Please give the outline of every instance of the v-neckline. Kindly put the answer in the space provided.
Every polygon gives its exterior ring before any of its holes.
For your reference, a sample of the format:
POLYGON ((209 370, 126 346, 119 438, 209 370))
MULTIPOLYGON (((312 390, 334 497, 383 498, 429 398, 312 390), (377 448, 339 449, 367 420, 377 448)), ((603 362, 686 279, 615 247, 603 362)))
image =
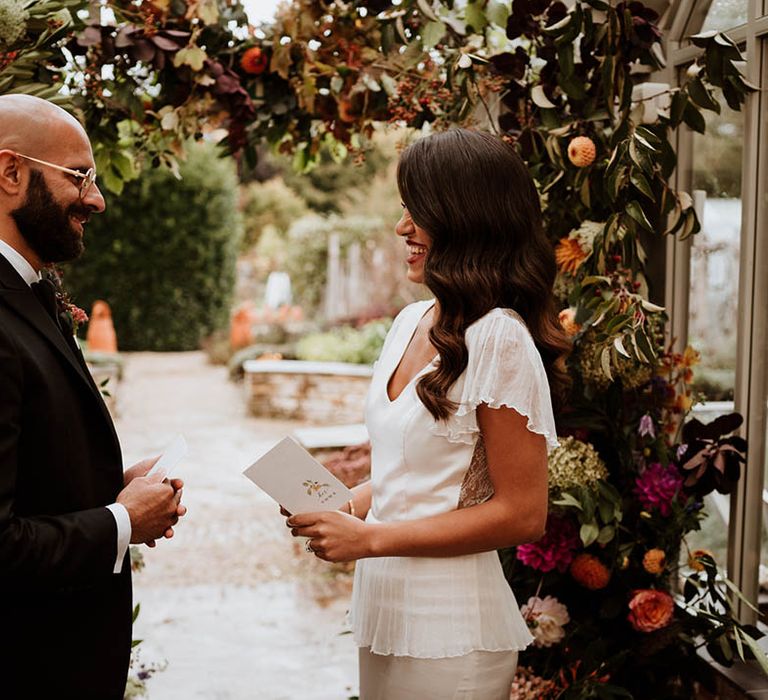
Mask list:
POLYGON ((390 398, 389 386, 412 342, 419 327, 420 322, 435 305, 435 300, 432 300, 424 311, 418 318, 404 347, 394 367, 387 377, 384 388, 385 396, 389 404, 393 404, 397 402, 416 379, 423 374, 425 370, 431 366, 440 355, 437 354, 417 372, 408 381, 394 398, 390 398))

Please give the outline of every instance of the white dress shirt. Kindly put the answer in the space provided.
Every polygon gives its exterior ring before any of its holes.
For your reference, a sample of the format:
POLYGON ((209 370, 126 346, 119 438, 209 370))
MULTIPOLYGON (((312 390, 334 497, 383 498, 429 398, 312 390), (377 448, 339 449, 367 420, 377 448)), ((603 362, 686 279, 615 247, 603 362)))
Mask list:
MULTIPOLYGON (((118 573, 122 571, 124 555, 129 545, 132 531, 130 518, 126 508, 122 504, 114 503, 105 507, 113 514, 117 528, 117 550, 113 573, 118 573)), ((20 253, 6 242, 0 239, 0 253, 13 267, 26 283, 30 286, 41 279, 40 275, 20 253)))

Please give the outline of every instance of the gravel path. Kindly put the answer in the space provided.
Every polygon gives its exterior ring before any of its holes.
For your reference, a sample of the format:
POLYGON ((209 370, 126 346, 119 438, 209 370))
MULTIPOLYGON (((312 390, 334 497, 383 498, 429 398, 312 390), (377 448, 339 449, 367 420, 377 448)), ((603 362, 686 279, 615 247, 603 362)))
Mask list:
POLYGON ((143 547, 146 569, 134 577, 134 598, 142 605, 134 636, 142 638, 141 659, 145 664, 167 660, 169 666, 149 680, 150 700, 344 700, 357 692, 356 649, 346 631, 345 616, 349 601, 349 577, 308 556, 290 538, 274 503, 244 478, 240 471, 300 423, 257 419, 246 416, 241 386, 228 382, 225 368, 210 366, 202 353, 126 354, 125 375, 118 392, 117 425, 127 467, 143 457, 159 453, 179 433, 185 434, 190 450, 180 475, 186 482, 184 500, 190 510, 171 541, 162 541, 154 551, 143 547))

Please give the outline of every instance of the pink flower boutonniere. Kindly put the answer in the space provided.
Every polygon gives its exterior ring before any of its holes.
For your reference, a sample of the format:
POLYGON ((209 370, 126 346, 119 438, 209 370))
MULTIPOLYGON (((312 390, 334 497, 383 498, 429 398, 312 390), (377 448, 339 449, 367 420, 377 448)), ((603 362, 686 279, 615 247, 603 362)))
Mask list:
POLYGON ((68 293, 63 289, 61 271, 56 267, 52 265, 45 268, 42 273, 43 277, 49 279, 56 286, 56 298, 59 321, 64 331, 69 332, 73 335, 77 335, 78 328, 89 320, 87 313, 81 308, 74 304, 71 300, 68 293))

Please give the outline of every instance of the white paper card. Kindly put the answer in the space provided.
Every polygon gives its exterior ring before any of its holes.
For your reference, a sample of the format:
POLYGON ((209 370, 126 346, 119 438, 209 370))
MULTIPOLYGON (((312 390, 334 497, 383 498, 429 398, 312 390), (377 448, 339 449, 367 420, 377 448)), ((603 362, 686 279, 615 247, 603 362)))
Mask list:
POLYGON ((286 437, 262 457, 242 472, 252 481, 292 514, 334 510, 338 509, 352 498, 352 492, 340 481, 291 437, 286 437))
POLYGON ((173 476, 177 476, 177 473, 173 471, 187 454, 188 448, 187 443, 183 435, 178 435, 168 446, 163 452, 161 456, 146 476, 153 476, 161 473, 163 479, 173 476))

